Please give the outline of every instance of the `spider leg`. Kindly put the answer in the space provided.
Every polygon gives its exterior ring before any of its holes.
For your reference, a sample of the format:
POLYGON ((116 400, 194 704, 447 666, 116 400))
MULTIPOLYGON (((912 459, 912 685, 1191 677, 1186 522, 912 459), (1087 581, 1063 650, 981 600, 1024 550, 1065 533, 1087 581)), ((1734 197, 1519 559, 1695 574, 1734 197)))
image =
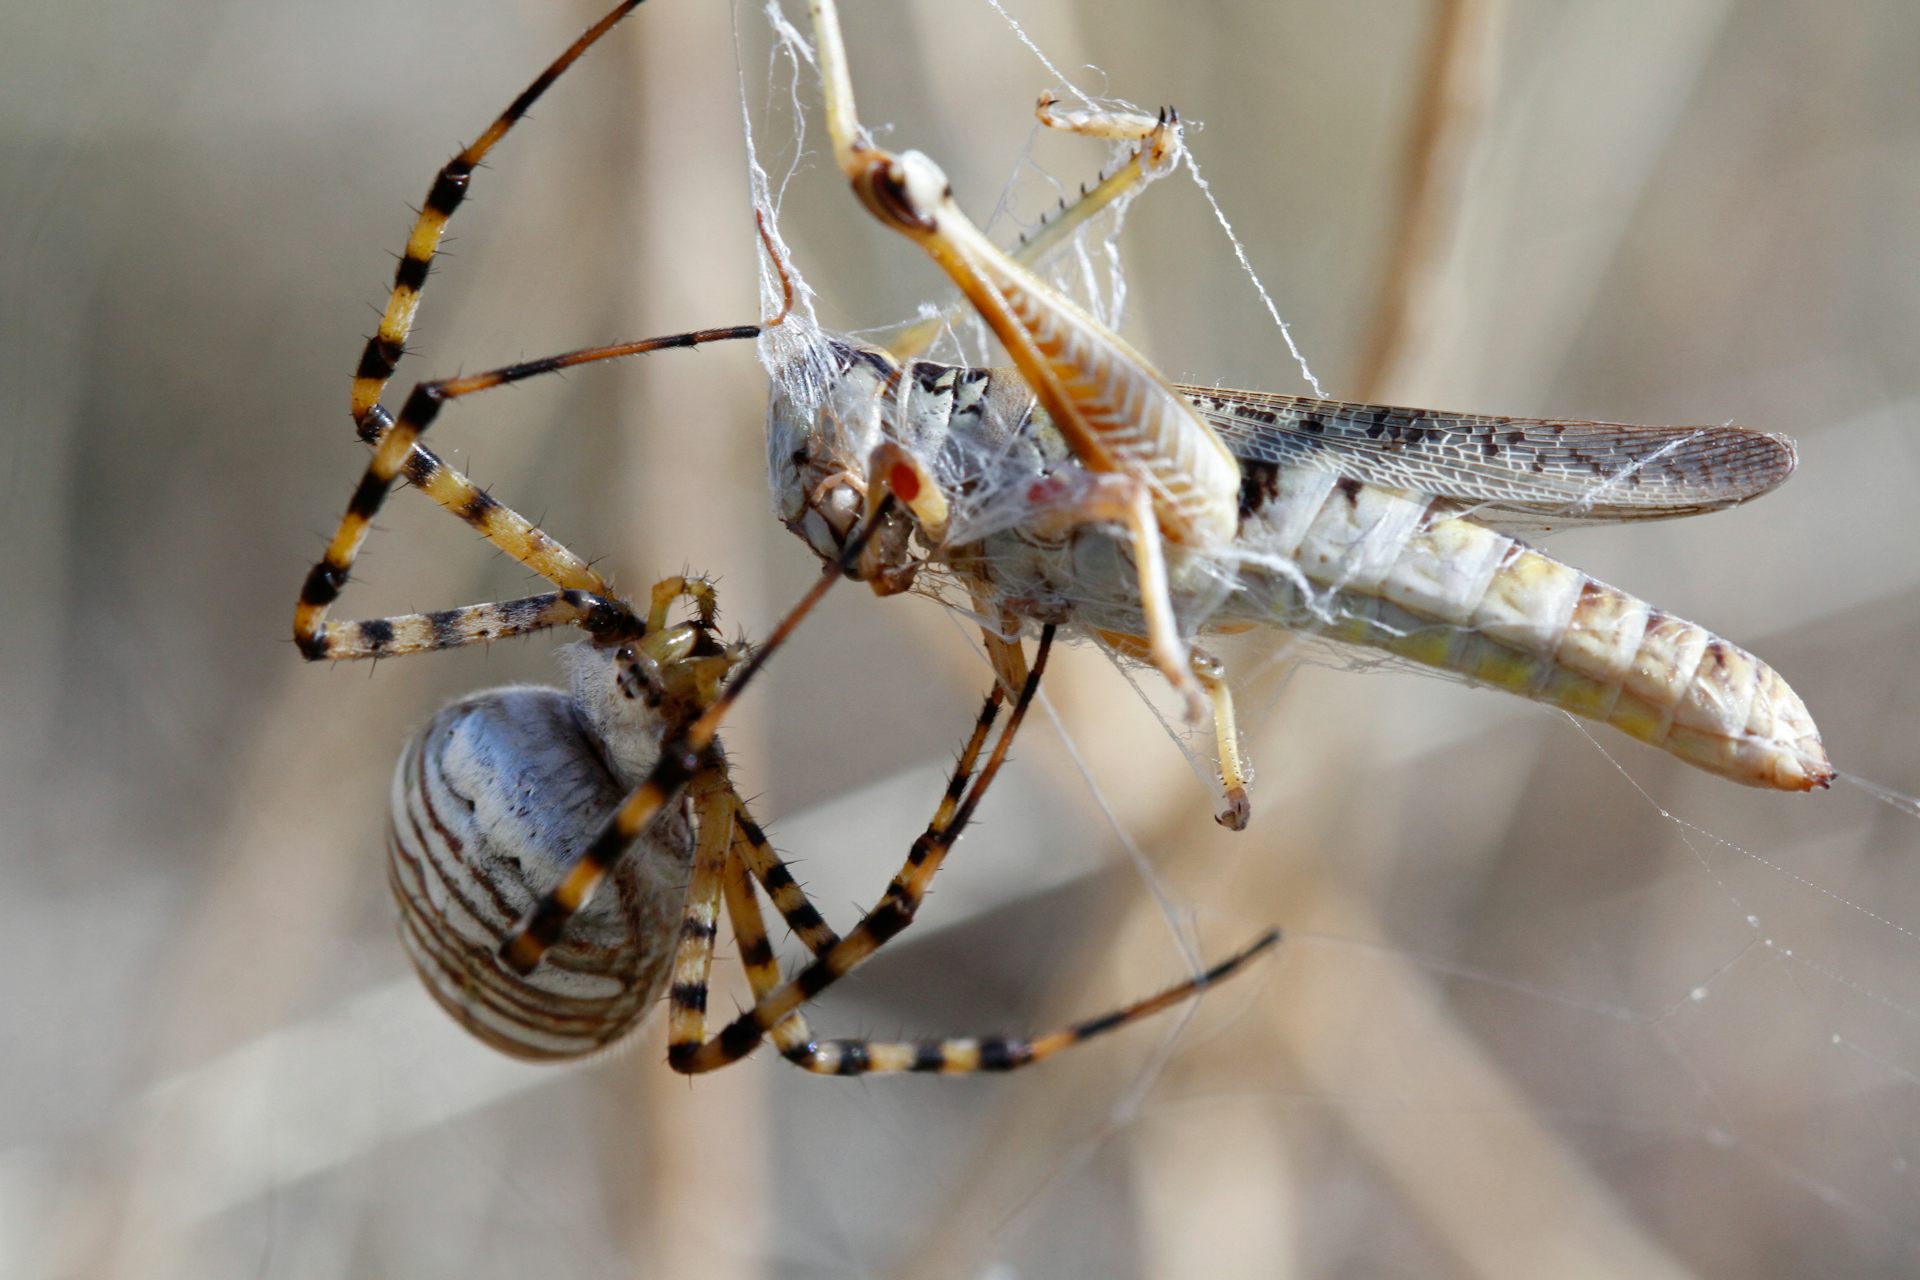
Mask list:
POLYGON ((813 904, 788 867, 773 851, 762 829, 748 812, 742 800, 735 810, 734 851, 741 865, 766 892, 776 909, 809 952, 818 955, 838 944, 840 938, 813 904))
POLYGON ((403 355, 435 253, 450 219, 464 200, 474 170, 560 76, 642 0, 624 0, 580 36, 524 89, 484 132, 440 169, 418 214, 395 272, 393 285, 376 334, 369 339, 353 379, 351 404, 353 420, 363 428, 377 408, 386 384, 403 355))
MULTIPOLYGON (((525 517, 506 505, 416 440, 400 470, 403 479, 475 529, 491 545, 535 573, 562 588, 604 594, 611 590, 606 580, 584 560, 525 517)), ((377 404, 362 423, 361 437, 367 443, 376 447, 392 428, 393 418, 385 407, 377 404)))
POLYGON ((328 622, 327 613, 350 577, 351 567, 394 480, 403 473, 512 556, 561 586, 599 593, 608 591, 605 581, 561 545, 416 444, 448 401, 581 365, 661 350, 757 336, 760 326, 750 325, 696 331, 591 347, 451 379, 424 381, 415 386, 396 421, 381 427, 386 411, 376 404, 368 419, 376 450, 324 554, 304 581, 294 619, 294 640, 309 661, 332 658, 334 635, 357 624, 328 622))
MULTIPOLYGON (((774 853, 760 825, 751 816, 743 799, 739 801, 735 815, 735 850, 754 879, 762 886, 775 908, 809 951, 817 957, 840 943, 840 937, 822 917, 783 861, 774 853)), ((970 781, 988 735, 1004 701, 1004 690, 997 684, 985 698, 970 735, 951 772, 929 829, 945 832, 970 781)))
MULTIPOLYGON (((1130 1024, 1197 995, 1235 973, 1279 940, 1278 930, 1269 930, 1250 944, 1196 976, 1149 997, 1038 1036, 943 1037, 900 1041, 813 1038, 802 1011, 791 1012, 769 1029, 768 1036, 784 1059, 816 1075, 852 1075, 909 1072, 953 1074, 1010 1070, 1038 1062, 1073 1045, 1130 1024)), ((782 977, 745 864, 730 858, 723 877, 725 902, 740 956, 757 1002, 776 994, 782 977)), ((692 1019, 677 1023, 673 1046, 700 1043, 692 1019)), ((704 989, 698 1004, 704 1010, 704 989)), ((676 1000, 682 990, 676 981, 676 1000)))
POLYGON ((734 799, 724 762, 717 757, 699 770, 688 786, 697 830, 695 854, 672 967, 668 1021, 670 1042, 689 1034, 699 1037, 704 1021, 720 903, 732 848, 734 799))
POLYGON ((417 613, 329 624, 321 657, 332 660, 393 657, 484 643, 567 625, 578 625, 589 631, 608 631, 633 620, 623 601, 576 590, 565 590, 509 601, 469 605, 430 613, 417 613))
POLYGON ((1249 944, 1190 979, 1100 1015, 1035 1036, 1003 1036, 940 1038, 888 1042, 860 1038, 815 1040, 792 1050, 782 1040, 790 1034, 791 1020, 781 1021, 770 1034, 787 1060, 812 1073, 841 1076, 909 1072, 953 1074, 1011 1070, 1037 1063, 1071 1046, 1128 1025, 1198 995, 1211 986, 1224 980, 1280 941, 1280 930, 1269 929, 1249 944))
POLYGON ((1005 759, 1044 672, 1054 632, 1050 626, 1043 631, 1034 662, 987 761, 960 802, 952 804, 953 785, 926 831, 917 838, 879 903, 847 935, 788 981, 703 1044, 672 1045, 669 1062, 677 1070, 689 1073, 708 1071, 747 1055, 778 1022, 850 971, 911 922, 946 854, 966 826, 1005 759))
MULTIPOLYGON (((752 885, 757 879, 779 912, 812 954, 820 957, 841 942, 771 848, 737 792, 728 787, 732 836, 722 869, 715 873, 706 833, 723 816, 715 809, 703 809, 699 794, 694 798, 703 831, 685 917, 670 996, 673 1011, 669 1025, 670 1054, 696 1049, 704 1039, 708 981, 715 930, 713 876, 719 876, 740 957, 757 1001, 779 988, 782 977, 752 885)), ((945 789, 930 828, 944 830, 950 822, 1004 697, 998 685, 989 694, 945 789)), ((816 1043, 798 1009, 772 1027, 770 1034, 781 1054, 800 1062, 815 1053, 816 1043)))
MULTIPOLYGON (((753 887, 753 880, 745 858, 736 856, 729 859, 723 884, 727 910, 741 962, 756 1000, 779 985, 782 976, 753 887)), ((783 1054, 803 1052, 813 1038, 803 1013, 796 1011, 770 1029, 770 1036, 783 1054)), ((676 1026, 670 1044, 689 1043, 698 1044, 704 1036, 704 1020, 696 1025, 676 1026)), ((736 840, 735 853, 741 852, 736 840)))

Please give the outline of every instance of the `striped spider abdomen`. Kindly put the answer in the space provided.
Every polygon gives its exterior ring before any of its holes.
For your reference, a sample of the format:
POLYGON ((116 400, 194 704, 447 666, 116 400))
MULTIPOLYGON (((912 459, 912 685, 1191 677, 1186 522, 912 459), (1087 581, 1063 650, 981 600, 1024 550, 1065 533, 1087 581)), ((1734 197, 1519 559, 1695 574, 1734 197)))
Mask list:
POLYGON ((665 722, 646 697, 604 696, 623 650, 587 643, 568 647, 575 691, 525 685, 484 691, 444 707, 404 749, 393 781, 390 821, 390 883, 400 910, 402 937, 417 970, 433 997, 477 1038, 516 1057, 551 1060, 588 1054, 620 1038, 645 1016, 665 984, 693 857, 694 838, 684 796, 643 833, 531 974, 517 973, 498 956, 501 942, 552 888, 628 791, 628 776, 646 774, 665 722))

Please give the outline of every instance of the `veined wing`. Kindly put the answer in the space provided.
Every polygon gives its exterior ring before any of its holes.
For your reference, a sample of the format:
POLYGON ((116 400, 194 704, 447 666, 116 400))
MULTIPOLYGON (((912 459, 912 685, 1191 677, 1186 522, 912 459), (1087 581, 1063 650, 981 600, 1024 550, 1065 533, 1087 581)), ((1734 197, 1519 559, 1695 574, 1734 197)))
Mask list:
POLYGON ((1783 482, 1797 463, 1793 444, 1783 436, 1732 426, 1662 427, 1585 421, 1494 417, 1329 401, 1294 396, 1183 385, 1177 387, 1241 462, 1329 469, 1371 485, 1415 491, 1460 503, 1488 523, 1536 528, 1569 524, 1669 518, 1721 509, 1754 498, 1783 482))

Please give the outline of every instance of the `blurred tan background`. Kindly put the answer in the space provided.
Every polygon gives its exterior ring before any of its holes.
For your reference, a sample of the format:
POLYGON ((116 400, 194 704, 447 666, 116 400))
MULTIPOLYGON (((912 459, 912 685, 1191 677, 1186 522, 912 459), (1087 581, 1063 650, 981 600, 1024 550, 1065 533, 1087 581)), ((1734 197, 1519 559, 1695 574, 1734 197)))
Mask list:
MULTIPOLYGON (((345 411, 348 374, 431 174, 598 11, 599 4, 145 4, 21 7, 0 20, 0 479, 8 554, 0 632, 0 927, 0 1275, 1457 1276, 1914 1274, 1920 1250, 1920 825, 1852 784, 1811 799, 1751 793, 1535 707, 1426 678, 1304 667, 1251 700, 1255 826, 1230 837, 1150 711, 1094 651, 1057 654, 1049 696, 1098 793, 1042 717, 912 933, 822 1006, 823 1031, 885 1035, 1042 1028, 1156 987, 1274 921, 1290 933, 1280 954, 1203 1005, 1007 1079, 812 1081, 766 1056, 691 1085, 665 1070, 657 1024, 624 1052, 576 1070, 522 1068, 465 1042, 413 985, 393 932, 381 857, 387 772, 404 737, 441 701, 486 684, 550 676, 546 640, 361 667, 304 668, 285 637, 296 588, 363 466, 345 411)), ((1707 521, 1556 537, 1557 553, 1765 655, 1805 694, 1843 771, 1920 792, 1916 332, 1920 319, 1920 10, 1898 0, 1831 6, 1777 2, 1008 4, 1038 44, 1084 87, 1180 106, 1205 173, 1329 393, 1515 413, 1757 425, 1796 436, 1803 465, 1782 493, 1707 521)), ((793 140, 757 13, 659 0, 600 47, 503 147, 455 225, 400 380, 756 315, 735 57, 772 162, 793 140)), ((814 576, 812 557, 766 515, 762 374, 744 346, 591 370, 464 405, 435 430, 439 448, 633 588, 687 566, 719 574, 728 621, 757 636, 814 576)), ((938 608, 842 588, 748 699, 727 735, 745 788, 837 923, 875 895, 927 811, 988 673, 938 608)), ((987 4, 847 3, 864 114, 946 162, 967 205, 983 217, 1031 139, 1031 100, 1051 79, 987 4)), ((1300 377, 1194 186, 1176 178, 1139 203, 1121 243, 1133 287, 1129 332, 1175 378, 1298 391, 1300 377)), ((864 222, 821 156, 817 125, 781 221, 831 325, 880 325, 942 294, 918 252, 864 222)), ((345 617, 525 594, 527 579, 415 495, 398 494, 343 604, 345 617)), ((1077 183, 1096 155, 1046 140, 1047 171, 1077 183)))

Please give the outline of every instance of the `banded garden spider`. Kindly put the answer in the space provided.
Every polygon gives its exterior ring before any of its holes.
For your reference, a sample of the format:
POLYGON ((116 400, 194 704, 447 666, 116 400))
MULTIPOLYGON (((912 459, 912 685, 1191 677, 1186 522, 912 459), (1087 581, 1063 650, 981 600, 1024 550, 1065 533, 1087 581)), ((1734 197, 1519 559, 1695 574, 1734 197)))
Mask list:
POLYGON ((766 325, 741 325, 600 346, 415 386, 396 419, 380 401, 404 349, 436 247, 476 168, 552 83, 640 0, 627 0, 576 40, 470 145, 439 171, 410 235, 379 330, 369 341, 353 380, 352 411, 359 435, 375 452, 325 553, 302 585, 294 637, 307 660, 378 658, 446 649, 573 625, 587 637, 568 651, 573 691, 516 687, 485 692, 445 708, 404 752, 394 783, 391 876, 410 953, 434 997, 483 1041, 520 1056, 563 1059, 595 1050, 625 1034, 668 989, 670 1065, 700 1073, 743 1058, 769 1036, 787 1059, 816 1074, 1016 1069, 1175 1004, 1228 977, 1279 940, 1273 929, 1206 970, 1153 996, 1040 1036, 898 1041, 815 1040, 799 1010, 912 923, 929 884, 1002 765, 1043 673, 1054 630, 1046 628, 1030 669, 1019 642, 988 637, 998 681, 986 700, 936 812, 875 907, 844 937, 832 931, 771 849, 732 782, 716 730, 734 700, 830 585, 857 562, 892 506, 882 497, 842 553, 753 656, 714 640, 715 593, 704 579, 671 577, 655 585, 644 616, 585 561, 439 458, 419 441, 446 401, 596 361, 758 336, 766 325), (517 600, 351 622, 328 619, 390 486, 402 476, 557 590, 517 600), (723 900, 756 1002, 714 1036, 706 1036, 707 985, 723 900), (814 958, 792 978, 782 979, 753 887, 757 882, 814 958), (1009 690, 1015 702, 977 778, 972 773, 1009 690), (684 597, 696 606, 692 622, 668 624, 670 608, 684 597), (616 893, 588 902, 601 879, 614 878, 616 893))

